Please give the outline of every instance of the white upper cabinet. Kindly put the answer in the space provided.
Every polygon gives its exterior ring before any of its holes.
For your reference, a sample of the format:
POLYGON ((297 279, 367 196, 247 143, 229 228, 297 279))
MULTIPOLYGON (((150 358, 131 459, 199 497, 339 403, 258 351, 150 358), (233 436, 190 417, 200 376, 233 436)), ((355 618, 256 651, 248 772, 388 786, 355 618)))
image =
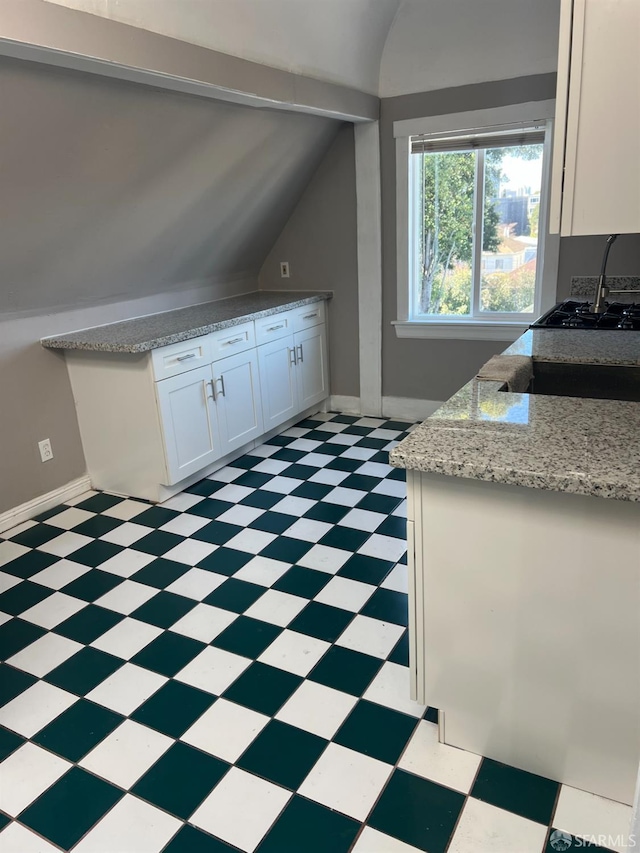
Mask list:
POLYGON ((640 0, 562 0, 550 224, 550 230, 563 236, 640 232, 640 0))

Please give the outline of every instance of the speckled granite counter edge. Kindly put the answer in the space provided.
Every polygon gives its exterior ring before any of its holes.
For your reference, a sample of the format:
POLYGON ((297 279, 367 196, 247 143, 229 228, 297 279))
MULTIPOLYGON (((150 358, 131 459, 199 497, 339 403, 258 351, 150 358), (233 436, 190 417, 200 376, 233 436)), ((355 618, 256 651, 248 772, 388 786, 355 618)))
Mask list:
MULTIPOLYGON (((570 466, 556 473, 550 466, 544 469, 528 467, 525 460, 520 468, 512 459, 504 465, 480 451, 464 452, 452 448, 451 458, 445 458, 447 453, 438 453, 438 420, 427 419, 389 453, 389 461, 392 466, 404 469, 537 489, 634 502, 640 502, 640 477, 630 477, 623 470, 605 469, 595 472, 571 470, 570 466)), ((518 396, 501 391, 501 383, 473 379, 443 405, 453 408, 452 418, 444 417, 439 422, 449 427, 456 427, 455 406, 457 401, 464 402, 465 394, 481 385, 488 392, 498 392, 506 398, 518 396)), ((640 409, 640 403, 620 403, 616 401, 593 401, 576 397, 575 404, 587 409, 590 403, 629 406, 640 409)), ((613 340, 623 345, 638 343, 639 336, 631 332, 620 332, 613 340)), ((594 363, 603 363, 598 338, 584 337, 584 343, 592 343, 594 363)), ((530 329, 505 351, 518 351, 518 343, 530 342, 533 333, 530 329)), ((579 363, 591 363, 588 353, 580 352, 567 359, 579 363)), ((630 363, 618 354, 609 363, 630 363)), ((500 423, 486 424, 496 430, 496 437, 500 437, 500 423)), ((542 397, 538 395, 539 399, 564 401, 569 398, 542 397)), ((549 338, 550 348, 553 349, 553 338, 549 338)), ((541 360, 551 357, 548 352, 541 360)), ((590 336, 598 334, 586 332, 590 336)))
MULTIPOLYGON (((42 338, 40 342, 44 348, 95 351, 119 353, 143 353, 157 348, 184 341, 222 329, 232 327, 248 321, 262 318, 317 302, 330 300, 334 294, 330 291, 312 293, 307 297, 254 312, 240 314, 236 317, 227 318, 187 330, 156 337, 134 344, 123 344, 89 341, 90 333, 98 329, 103 330, 111 326, 144 319, 144 317, 129 321, 121 321, 76 331, 72 333, 42 338)), ((148 317, 158 317, 160 314, 153 314, 148 317)), ((215 303, 202 303, 208 306, 215 303)), ((193 309, 199 306, 188 306, 193 309)), ((173 309, 178 311, 186 309, 173 309)))
POLYGON ((557 475, 548 471, 541 473, 522 469, 504 468, 484 462, 480 465, 470 462, 436 459, 422 455, 415 451, 404 451, 394 448, 389 454, 389 461, 392 466, 425 473, 431 473, 536 489, 635 502, 640 502, 640 489, 628 484, 609 482, 599 478, 597 481, 587 475, 557 475))

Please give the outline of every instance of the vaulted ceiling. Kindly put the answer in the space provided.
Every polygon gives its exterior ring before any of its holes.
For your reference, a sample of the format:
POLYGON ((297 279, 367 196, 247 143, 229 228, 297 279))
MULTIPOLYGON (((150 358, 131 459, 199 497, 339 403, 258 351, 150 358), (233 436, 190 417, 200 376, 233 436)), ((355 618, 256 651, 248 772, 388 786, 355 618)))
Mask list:
POLYGON ((58 4, 89 12, 246 59, 377 94, 380 56, 400 0, 49 0, 58 4))
POLYGON ((47 0, 260 63, 374 93, 383 97, 552 71, 556 68, 557 36, 560 0, 401 0, 47 0))

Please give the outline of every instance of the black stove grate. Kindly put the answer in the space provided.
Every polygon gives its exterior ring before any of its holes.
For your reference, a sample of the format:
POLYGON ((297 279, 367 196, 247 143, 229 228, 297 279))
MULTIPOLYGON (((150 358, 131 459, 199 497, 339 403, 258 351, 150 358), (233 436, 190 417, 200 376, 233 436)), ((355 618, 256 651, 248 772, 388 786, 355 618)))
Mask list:
POLYGON ((568 328, 610 330, 631 330, 640 331, 640 303, 629 303, 615 302, 606 304, 606 310, 601 314, 595 314, 591 312, 591 303, 585 301, 565 300, 557 305, 533 323, 530 328, 547 328, 564 329, 568 328))

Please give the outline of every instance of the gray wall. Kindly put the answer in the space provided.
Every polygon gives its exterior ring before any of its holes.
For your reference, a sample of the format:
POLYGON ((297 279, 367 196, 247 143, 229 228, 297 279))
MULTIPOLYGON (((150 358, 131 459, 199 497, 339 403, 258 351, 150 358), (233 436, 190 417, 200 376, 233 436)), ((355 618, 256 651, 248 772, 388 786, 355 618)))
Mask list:
MULTIPOLYGON (((599 275, 607 235, 600 236, 586 236, 562 238, 560 244, 557 299, 562 300, 570 295, 571 276, 582 275, 595 276, 599 275)), ((640 234, 627 234, 620 236, 612 248, 607 262, 607 275, 640 275, 640 234)))
POLYGON ((334 298, 329 302, 330 334, 331 392, 338 395, 359 396, 359 354, 355 162, 353 125, 344 125, 314 175, 277 241, 267 257, 260 273, 259 281, 261 289, 333 290, 334 298), (287 280, 280 277, 279 262, 289 260, 291 277, 287 280))
POLYGON ((338 129, 338 123, 308 115, 244 108, 14 60, 0 60, 2 132, 0 143, 0 312, 64 307, 109 300, 131 298, 181 288, 184 282, 256 274, 302 191, 338 129))
POLYGON ((38 342, 41 337, 193 304, 257 288, 257 279, 237 280, 228 285, 218 284, 169 292, 136 300, 103 304, 46 314, 0 315, 0 465, 0 513, 59 487, 84 474, 86 470, 74 403, 63 352, 42 348, 38 342), (46 463, 40 461, 37 441, 50 437, 54 458, 46 463))
POLYGON ((0 513, 68 482, 85 471, 72 396, 62 355, 43 350, 37 342, 42 336, 169 308, 256 288, 259 269, 340 126, 336 121, 298 114, 249 109, 14 60, 0 60, 0 111, 3 127, 0 144, 0 513), (49 437, 53 444, 54 460, 41 464, 36 441, 49 437))
POLYGON ((502 106, 515 103, 555 98, 555 74, 545 74, 383 99, 381 103, 380 138, 381 152, 383 279, 383 340, 382 349, 383 395, 444 401, 465 384, 492 355, 502 351, 506 346, 506 342, 415 339, 398 339, 390 322, 397 319, 395 142, 393 135, 393 121, 502 106))

